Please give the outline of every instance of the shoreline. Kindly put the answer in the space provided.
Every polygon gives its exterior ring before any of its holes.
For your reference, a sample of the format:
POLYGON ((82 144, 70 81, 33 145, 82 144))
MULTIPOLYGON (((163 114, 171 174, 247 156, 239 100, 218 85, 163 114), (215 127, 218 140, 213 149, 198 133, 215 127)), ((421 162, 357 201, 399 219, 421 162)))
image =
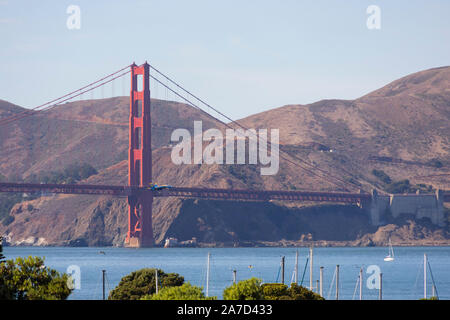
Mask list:
MULTIPOLYGON (((152 248, 162 248, 167 249, 176 248, 251 248, 308 248, 312 246, 319 248, 357 248, 380 247, 388 247, 389 244, 385 242, 366 242, 362 244, 360 240, 346 241, 330 241, 326 240, 310 241, 298 241, 282 240, 280 241, 242 241, 238 243, 225 243, 220 242, 212 243, 198 243, 197 246, 173 246, 166 248, 162 245, 158 244, 152 248)), ((407 241, 393 241, 392 244, 395 247, 450 247, 450 239, 444 240, 421 240, 405 242, 407 241)), ((7 243, 3 243, 3 247, 25 247, 48 248, 125 248, 125 246, 117 246, 113 245, 109 246, 77 246, 60 244, 48 245, 42 245, 22 244, 16 245, 7 243)), ((129 248, 133 250, 138 248, 129 248)))
MULTIPOLYGON (((382 247, 388 247, 389 243, 385 242, 377 243, 358 243, 361 241, 332 241, 322 240, 320 241, 310 241, 306 242, 292 241, 278 241, 274 242, 258 241, 247 243, 241 243, 238 245, 233 245, 217 243, 215 244, 200 243, 197 247, 206 248, 256 248, 260 247, 279 248, 290 247, 294 248, 297 247, 299 248, 320 247, 324 248, 329 247, 353 248, 382 247)), ((411 242, 392 242, 392 245, 396 247, 445 247, 450 246, 450 239, 443 241, 423 241, 423 240, 411 242)))

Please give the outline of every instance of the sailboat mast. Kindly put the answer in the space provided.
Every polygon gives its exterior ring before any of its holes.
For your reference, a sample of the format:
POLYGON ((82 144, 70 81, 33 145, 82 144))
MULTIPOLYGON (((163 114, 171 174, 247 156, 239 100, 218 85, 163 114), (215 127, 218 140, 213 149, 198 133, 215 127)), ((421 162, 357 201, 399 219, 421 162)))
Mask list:
POLYGON ((427 256, 428 255, 424 254, 424 299, 428 298, 427 297, 427 256))
POLYGON ((336 265, 336 300, 339 300, 339 265, 336 265))
POLYGON ((382 273, 379 273, 379 287, 380 285, 379 290, 379 300, 382 300, 382 273))
POLYGON ((389 238, 390 246, 391 253, 390 253, 392 258, 394 258, 394 253, 393 248, 391 242, 391 241, 389 238))
POLYGON ((310 290, 313 290, 313 247, 311 244, 310 251, 310 290))
POLYGON ((363 284, 362 286, 363 278, 363 268, 360 268, 359 279, 359 300, 362 300, 362 294, 363 284))
POLYGON ((208 251, 207 262, 207 273, 206 278, 207 276, 206 283, 206 297, 209 297, 209 284, 210 268, 210 254, 208 251))
POLYGON ((320 280, 320 290, 319 292, 320 296, 324 297, 323 296, 323 273, 324 267, 320 267, 320 272, 319 276, 320 280))
POLYGON ((105 278, 106 270, 102 270, 102 299, 104 300, 106 299, 105 290, 105 278))

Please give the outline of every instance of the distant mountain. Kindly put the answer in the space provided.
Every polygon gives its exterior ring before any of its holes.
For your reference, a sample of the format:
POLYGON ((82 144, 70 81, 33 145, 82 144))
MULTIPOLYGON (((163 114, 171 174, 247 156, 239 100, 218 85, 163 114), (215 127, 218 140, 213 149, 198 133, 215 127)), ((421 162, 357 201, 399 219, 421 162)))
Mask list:
MULTIPOLYGON (((204 129, 214 127, 223 130, 224 126, 195 109, 180 103, 152 100, 153 158, 154 182, 181 186, 198 186, 224 188, 340 190, 334 183, 346 181, 348 188, 369 190, 376 188, 382 191, 387 185, 373 170, 381 171, 393 181, 408 179, 410 183, 429 190, 433 188, 450 189, 450 66, 419 72, 397 80, 380 89, 355 100, 326 100, 307 105, 289 105, 247 117, 238 122, 249 128, 272 128, 280 130, 280 147, 285 158, 280 159, 280 171, 276 176, 261 177, 257 167, 249 165, 175 165, 171 162, 169 141, 171 132, 177 128, 187 128, 192 132, 194 120, 202 120, 204 129), (307 171, 292 163, 299 163, 299 159, 308 162, 307 171)), ((41 172, 62 169, 74 163, 88 162, 100 172, 83 182, 97 184, 127 184, 128 114, 128 97, 118 97, 109 99, 72 102, 55 108, 50 111, 24 119, 8 126, 0 126, 0 172, 3 176, 22 178, 41 172)), ((313 204, 272 202, 267 204, 188 200, 168 198, 155 200, 153 219, 155 236, 160 243, 170 235, 186 241, 195 235, 200 241, 234 243, 249 241, 264 241, 297 240, 311 237, 315 240, 369 242, 370 234, 380 236, 356 207, 334 205, 310 207, 313 204)), ((6 226, 0 224, 0 234, 8 235, 13 244, 22 241, 36 244, 85 245, 122 245, 125 236, 127 223, 127 208, 125 200, 106 197, 57 195, 43 197, 16 205, 11 211, 14 221, 6 226)), ((407 241, 437 238, 445 242, 448 238, 448 230, 437 230, 425 225, 426 231, 406 236, 405 229, 399 228, 407 241)), ((0 100, 0 119, 25 109, 0 100)))
MULTIPOLYGON (((0 126, 0 173, 6 176, 25 178, 31 174, 46 171, 61 170, 74 163, 86 162, 99 169, 105 168, 128 158, 128 133, 129 97, 118 97, 108 99, 81 101, 66 103, 48 111, 42 112, 5 126, 0 126)), ((180 127, 193 130, 193 120, 202 120, 205 128, 218 127, 218 124, 197 110, 180 103, 152 100, 152 146, 157 147, 169 144, 171 131, 180 127)), ((13 114, 27 110, 0 100, 0 119, 13 114)))
MULTIPOLYGON (((352 170, 364 181, 378 185, 370 173, 373 167, 384 169, 395 179, 409 178, 418 183, 432 184, 436 187, 447 188, 450 182, 450 177, 438 179, 434 177, 415 179, 414 176, 423 176, 435 174, 435 170, 426 166, 432 159, 437 159, 450 166, 450 67, 443 67, 420 72, 407 76, 356 100, 324 100, 308 105, 289 105, 251 116, 239 121, 248 127, 279 128, 281 143, 296 150, 306 152, 311 160, 331 169, 335 166, 337 175, 343 169, 352 170), (366 162, 372 156, 387 157, 411 161, 425 166, 389 166, 366 162), (318 144, 322 149, 334 151, 318 153, 316 151, 318 144)), ((448 167, 441 173, 449 173, 448 167)))

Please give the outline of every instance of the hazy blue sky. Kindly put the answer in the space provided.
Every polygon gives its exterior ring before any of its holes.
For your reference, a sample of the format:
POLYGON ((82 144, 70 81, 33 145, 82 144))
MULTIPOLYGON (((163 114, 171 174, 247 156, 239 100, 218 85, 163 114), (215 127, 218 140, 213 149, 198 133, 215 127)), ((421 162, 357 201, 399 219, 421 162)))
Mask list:
MULTIPOLYGON (((238 118, 287 104, 304 104, 327 98, 354 99, 374 90, 393 80, 416 71, 450 64, 450 0, 362 0, 258 1, 254 0, 124 1, 76 0, 44 1, 0 0, 0 98, 27 107, 32 107, 71 91, 135 61, 140 64, 147 60, 233 118, 238 118), (81 30, 70 30, 66 27, 67 7, 72 4, 81 8, 81 30), (381 30, 369 30, 365 24, 369 15, 365 12, 369 5, 378 5, 381 10, 381 30)), ((152 92, 154 97, 164 98, 163 90, 152 92)), ((115 84, 115 95, 122 95, 121 86, 115 84)))

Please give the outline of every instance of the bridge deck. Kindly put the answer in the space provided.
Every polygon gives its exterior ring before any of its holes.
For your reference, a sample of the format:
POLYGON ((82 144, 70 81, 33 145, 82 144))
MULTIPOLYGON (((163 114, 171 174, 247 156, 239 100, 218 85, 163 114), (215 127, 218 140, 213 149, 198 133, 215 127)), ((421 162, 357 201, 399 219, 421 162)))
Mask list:
POLYGON ((336 202, 355 203, 365 199, 370 199, 370 194, 348 193, 316 192, 302 191, 279 191, 275 190, 271 191, 245 190, 223 189, 197 188, 188 188, 176 187, 157 191, 139 187, 103 185, 80 185, 62 184, 0 183, 0 192, 39 193, 45 192, 50 193, 97 195, 126 196, 136 195, 144 193, 151 193, 156 197, 171 197, 214 199, 229 200, 260 201, 278 200, 291 201, 321 201, 336 202))
MULTIPOLYGON (((31 193, 51 193, 95 195, 108 195, 122 197, 137 195, 144 193, 152 193, 154 197, 168 197, 197 198, 223 200, 262 201, 276 200, 285 201, 307 201, 330 202, 357 203, 361 201, 371 199, 371 195, 366 193, 324 192, 298 191, 264 190, 266 191, 252 190, 218 189, 204 188, 190 188, 176 187, 168 189, 156 191, 141 187, 120 186, 106 185, 39 184, 23 183, 0 183, 0 192, 31 193)), ((450 191, 444 194, 444 202, 450 202, 450 191)))

